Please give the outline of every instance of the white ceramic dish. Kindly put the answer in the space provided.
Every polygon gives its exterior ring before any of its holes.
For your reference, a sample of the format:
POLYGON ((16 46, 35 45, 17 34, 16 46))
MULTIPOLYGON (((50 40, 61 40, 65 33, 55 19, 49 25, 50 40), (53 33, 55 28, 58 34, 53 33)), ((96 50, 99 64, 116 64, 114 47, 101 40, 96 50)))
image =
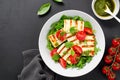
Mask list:
MULTIPOLYGON (((111 16, 103 17, 98 15, 95 10, 94 7, 94 3, 95 5, 96 0, 92 0, 92 5, 91 5, 93 12, 95 15, 97 17, 102 20, 108 20, 114 18, 111 16)), ((113 14, 117 15, 119 11, 120 6, 119 5, 119 0, 114 0, 115 5, 115 9, 113 13, 113 14)))
POLYGON ((40 54, 42 58, 45 63, 51 70, 60 75, 68 77, 75 77, 84 75, 88 73, 94 69, 100 62, 103 56, 105 47, 105 40, 103 32, 100 26, 96 20, 89 15, 81 11, 75 10, 66 10, 61 12, 60 12, 54 15, 49 19, 47 21, 44 25, 40 33, 39 40, 39 46, 40 54), (59 20, 62 15, 73 16, 79 16, 83 18, 83 19, 91 22, 94 30, 96 30, 96 33, 95 33, 98 44, 97 47, 98 45, 101 50, 102 51, 99 51, 97 55, 94 56, 92 61, 90 63, 86 64, 86 66, 84 68, 80 69, 75 68, 71 69, 72 68, 66 69, 62 68, 62 67, 59 63, 55 63, 52 59, 50 55, 50 51, 47 49, 46 44, 47 46, 47 41, 46 37, 48 32, 50 28, 50 25, 54 22, 59 20))

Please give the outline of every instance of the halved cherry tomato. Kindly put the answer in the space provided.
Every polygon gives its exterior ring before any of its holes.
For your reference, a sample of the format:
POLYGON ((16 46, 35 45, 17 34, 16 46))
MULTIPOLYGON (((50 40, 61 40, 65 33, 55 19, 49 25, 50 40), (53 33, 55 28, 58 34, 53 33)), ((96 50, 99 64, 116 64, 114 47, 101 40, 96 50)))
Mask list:
POLYGON ((80 31, 76 33, 76 35, 77 39, 81 41, 85 40, 86 34, 84 31, 80 31))
POLYGON ((66 68, 67 65, 66 61, 62 58, 61 59, 60 57, 59 62, 63 68, 66 68))
POLYGON ((75 45, 72 47, 74 51, 78 54, 81 54, 82 52, 82 48, 80 46, 76 45, 75 45))
POLYGON ((66 38, 66 33, 64 31, 60 30, 59 30, 56 32, 56 36, 59 40, 64 41, 66 38))
POLYGON ((53 49, 50 53, 51 56, 54 56, 52 55, 57 54, 57 48, 53 49))
POLYGON ((60 34, 61 30, 58 30, 56 33, 56 37, 59 38, 60 38, 60 34))
POLYGON ((72 64, 76 64, 78 62, 77 57, 78 57, 77 54, 73 54, 75 55, 71 55, 69 56, 69 60, 70 60, 72 64))
POLYGON ((85 27, 84 30, 87 34, 93 34, 93 32, 91 28, 89 28, 85 27))

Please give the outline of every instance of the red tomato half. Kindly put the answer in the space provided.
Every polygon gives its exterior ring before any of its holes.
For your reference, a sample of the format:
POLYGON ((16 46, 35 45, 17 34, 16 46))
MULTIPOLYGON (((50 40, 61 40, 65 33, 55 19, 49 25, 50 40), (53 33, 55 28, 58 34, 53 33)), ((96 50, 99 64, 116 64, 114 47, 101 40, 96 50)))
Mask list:
POLYGON ((55 54, 57 54, 57 49, 56 48, 52 50, 50 54, 52 56, 55 54))
POLYGON ((56 32, 56 36, 59 40, 64 41, 66 38, 66 33, 63 31, 59 30, 56 32))
POLYGON ((80 46, 76 45, 75 45, 72 47, 74 51, 78 54, 78 53, 81 54, 82 52, 82 48, 80 46))
POLYGON ((67 65, 66 61, 62 58, 61 59, 60 57, 59 62, 63 68, 66 68, 67 65))
POLYGON ((85 40, 86 34, 84 31, 80 31, 76 33, 76 35, 77 39, 81 41, 85 40))
POLYGON ((70 60, 72 64, 76 64, 78 62, 77 58, 77 54, 73 54, 75 55, 71 55, 69 56, 69 60, 70 60))
POLYGON ((93 32, 91 28, 86 28, 85 26, 84 31, 88 34, 93 34, 93 32))

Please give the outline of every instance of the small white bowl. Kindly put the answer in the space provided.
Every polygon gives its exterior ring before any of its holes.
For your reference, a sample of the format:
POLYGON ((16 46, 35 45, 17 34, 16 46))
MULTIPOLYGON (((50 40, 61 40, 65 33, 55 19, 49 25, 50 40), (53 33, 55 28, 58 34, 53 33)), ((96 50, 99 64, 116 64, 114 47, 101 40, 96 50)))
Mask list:
MULTIPOLYGON (((92 3, 92 8, 93 12, 95 15, 96 16, 100 19, 103 20, 108 20, 114 18, 111 16, 106 16, 104 17, 103 15, 103 17, 97 14, 95 10, 94 5, 96 1, 97 0, 93 0, 92 3)), ((120 6, 119 5, 119 0, 113 0, 115 4, 115 10, 114 8, 113 14, 117 15, 119 11, 120 6)))

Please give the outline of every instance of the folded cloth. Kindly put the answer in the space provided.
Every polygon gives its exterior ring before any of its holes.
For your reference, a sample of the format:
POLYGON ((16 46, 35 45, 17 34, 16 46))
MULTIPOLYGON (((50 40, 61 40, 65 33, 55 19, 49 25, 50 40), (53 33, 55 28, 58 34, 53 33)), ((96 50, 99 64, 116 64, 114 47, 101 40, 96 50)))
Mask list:
POLYGON ((31 50, 27 50, 23 52, 23 54, 24 64, 23 69, 20 75, 18 75, 18 80, 55 80, 55 74, 50 70, 49 70, 42 60, 39 54, 39 50, 37 49, 29 49, 31 50))

